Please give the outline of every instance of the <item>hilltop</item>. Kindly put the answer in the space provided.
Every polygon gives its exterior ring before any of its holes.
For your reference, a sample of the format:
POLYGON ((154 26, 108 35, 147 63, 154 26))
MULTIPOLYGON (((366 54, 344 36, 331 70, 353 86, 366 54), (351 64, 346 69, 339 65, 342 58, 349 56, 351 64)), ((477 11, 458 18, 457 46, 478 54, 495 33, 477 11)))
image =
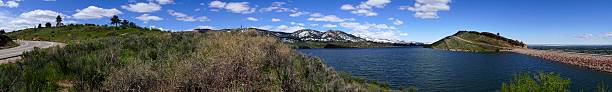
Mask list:
POLYGON ((414 42, 410 42, 395 40, 382 39, 364 38, 360 37, 338 30, 319 31, 310 29, 306 29, 298 30, 294 32, 290 33, 284 32, 278 32, 260 29, 252 28, 240 28, 236 29, 222 29, 218 30, 206 29, 194 29, 195 32, 201 32, 201 33, 213 31, 232 32, 247 32, 252 31, 263 35, 280 38, 282 41, 291 45, 295 48, 368 48, 387 47, 410 46, 422 46, 424 43, 414 42))
POLYGON ((30 28, 16 31, 7 33, 11 38, 24 40, 43 41, 50 41, 68 43, 79 42, 85 40, 117 36, 130 35, 156 35, 169 34, 169 32, 165 32, 159 29, 151 28, 144 28, 136 26, 110 26, 106 25, 84 24, 68 24, 68 25, 49 27, 30 28))
POLYGON ((437 49, 441 49, 459 51, 492 51, 509 50, 515 48, 524 48, 528 47, 522 42, 504 37, 498 34, 494 34, 489 32, 464 31, 463 31, 460 31, 450 36, 444 38, 427 46, 427 47, 437 49))

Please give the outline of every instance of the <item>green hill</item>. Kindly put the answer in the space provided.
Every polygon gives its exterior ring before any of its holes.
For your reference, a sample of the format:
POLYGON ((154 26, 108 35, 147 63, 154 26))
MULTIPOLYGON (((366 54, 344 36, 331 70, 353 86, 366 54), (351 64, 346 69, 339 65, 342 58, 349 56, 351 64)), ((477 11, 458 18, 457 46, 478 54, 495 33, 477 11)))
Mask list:
POLYGON ((495 34, 487 32, 465 31, 460 31, 455 34, 451 36, 446 37, 438 41, 433 43, 426 47, 437 49, 451 50, 458 51, 490 51, 509 50, 515 48, 526 48, 526 45, 522 42, 515 40, 510 39, 503 37, 498 34, 495 34))
POLYGON ((27 40, 44 41, 49 41, 69 43, 98 38, 111 37, 115 36, 128 35, 154 35, 169 34, 169 32, 165 32, 158 29, 153 29, 137 27, 126 27, 118 26, 120 27, 110 26, 106 26, 90 24, 70 24, 65 26, 57 27, 52 27, 30 28, 16 31, 8 33, 8 37, 9 36, 15 39, 27 40))

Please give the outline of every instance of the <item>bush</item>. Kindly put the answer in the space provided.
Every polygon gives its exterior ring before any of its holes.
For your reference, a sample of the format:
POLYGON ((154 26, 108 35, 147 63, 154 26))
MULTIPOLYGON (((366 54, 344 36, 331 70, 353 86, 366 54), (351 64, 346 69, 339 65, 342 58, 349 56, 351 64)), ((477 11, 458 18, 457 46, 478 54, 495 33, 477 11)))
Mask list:
POLYGON ((503 83, 502 85, 501 92, 569 92, 570 80, 568 79, 562 78, 559 74, 553 73, 545 73, 541 72, 536 75, 536 76, 532 77, 527 73, 521 73, 517 75, 515 75, 513 79, 508 83, 503 83))

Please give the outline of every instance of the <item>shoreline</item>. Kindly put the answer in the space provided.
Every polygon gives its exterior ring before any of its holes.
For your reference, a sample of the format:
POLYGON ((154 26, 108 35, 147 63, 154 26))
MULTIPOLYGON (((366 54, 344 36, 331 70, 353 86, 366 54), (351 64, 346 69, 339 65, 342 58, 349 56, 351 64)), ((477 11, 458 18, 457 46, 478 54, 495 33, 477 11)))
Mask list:
POLYGON ((527 49, 512 49, 511 52, 533 56, 546 59, 563 63, 591 69, 605 72, 612 73, 612 57, 604 56, 599 56, 588 54, 580 54, 568 52, 550 51, 543 50, 527 49))

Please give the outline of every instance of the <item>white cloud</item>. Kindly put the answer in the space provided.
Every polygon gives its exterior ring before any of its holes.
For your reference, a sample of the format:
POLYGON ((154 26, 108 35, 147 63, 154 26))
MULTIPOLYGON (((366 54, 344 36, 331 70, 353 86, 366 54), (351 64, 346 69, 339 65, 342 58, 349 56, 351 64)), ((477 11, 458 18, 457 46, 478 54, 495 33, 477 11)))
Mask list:
POLYGON ((216 30, 218 28, 211 26, 199 26, 195 28, 198 29, 211 29, 216 30))
POLYGON ((163 5, 164 4, 170 4, 174 3, 174 0, 156 0, 158 3, 163 5))
POLYGON ((149 21, 158 21, 163 20, 163 18, 156 16, 152 16, 148 14, 144 14, 135 18, 142 21, 146 21, 144 22, 149 21))
POLYGON ((141 13, 148 13, 157 11, 161 10, 161 6, 160 5, 155 3, 150 2, 148 3, 139 3, 133 4, 123 5, 120 7, 129 11, 141 13))
POLYGON ((79 10, 75 10, 78 12, 72 15, 72 16, 77 19, 97 19, 105 17, 110 17, 114 15, 122 14, 122 12, 114 8, 110 9, 98 8, 100 7, 93 6, 89 6, 89 7, 79 10))
POLYGON ((184 13, 173 11, 175 10, 167 10, 167 12, 171 15, 176 17, 176 20, 190 22, 200 21, 201 22, 206 21, 210 21, 210 19, 206 16, 200 16, 198 17, 190 16, 184 13))
POLYGON ((392 2, 389 0, 369 0, 365 2, 361 2, 359 5, 355 6, 351 5, 353 4, 345 4, 340 7, 342 11, 343 10, 351 11, 351 13, 363 16, 376 16, 379 14, 375 12, 374 13, 373 8, 384 8, 386 5, 387 4, 392 2))
POLYGON ((63 23, 76 23, 76 21, 68 20, 71 18, 66 15, 58 12, 57 12, 50 10, 32 10, 34 11, 25 12, 19 15, 20 16, 15 16, 7 15, 11 13, 5 12, 0 12, 0 21, 6 21, 4 22, 0 22, 0 29, 4 29, 8 31, 18 30, 27 28, 31 28, 37 26, 38 24, 42 24, 48 22, 55 24, 55 19, 58 15, 65 19, 63 23))
POLYGON ((308 14, 308 12, 294 12, 288 16, 294 17, 298 17, 302 15, 308 14))
POLYGON ((608 37, 612 37, 612 32, 609 32, 604 35, 604 36, 608 37))
POLYGON ((2 6, 6 7, 13 8, 19 7, 19 3, 16 1, 22 1, 20 0, 15 0, 7 1, 6 3, 1 0, 0 1, 0 7, 4 7, 2 6))
POLYGON ((580 34, 576 36, 577 38, 584 39, 592 39, 596 37, 592 34, 588 33, 583 33, 585 34, 580 34))
POLYGON ((314 13, 309 15, 312 17, 320 17, 324 16, 320 13, 314 13))
POLYGON ((326 24, 322 26, 324 27, 333 28, 337 27, 337 25, 331 24, 326 24))
POLYGON ((290 10, 289 8, 286 8, 282 6, 286 4, 285 2, 273 2, 271 5, 271 6, 263 8, 260 9, 261 12, 268 12, 272 11, 279 12, 286 12, 290 10))
POLYGON ((217 1, 213 1, 209 3, 209 6, 210 8, 225 9, 233 13, 249 14, 255 12, 256 8, 251 8, 248 4, 250 3, 246 2, 227 2, 217 1))
POLYGON ((310 21, 317 21, 332 22, 342 22, 349 21, 353 21, 356 19, 352 18, 340 18, 334 15, 325 15, 327 16, 312 17, 307 19, 310 21))
POLYGON ((402 25, 403 23, 404 22, 400 20, 395 18, 388 18, 388 20, 392 21, 394 25, 402 25))
POLYGON ((250 21, 258 21, 258 19, 253 17, 247 17, 246 19, 250 21))
POLYGON ((277 22, 281 21, 281 19, 273 18, 270 20, 273 22, 277 22))
POLYGON ((269 26, 254 27, 260 29, 275 31, 284 32, 293 32, 299 30, 306 29, 302 26, 293 26, 281 25, 274 27, 276 26, 271 26, 267 25, 269 26))
POLYGON ((412 6, 400 6, 399 10, 409 10, 415 12, 414 17, 424 19, 435 19, 439 18, 438 13, 438 11, 449 11, 450 9, 449 3, 452 1, 448 0, 416 0, 416 3, 412 6))
POLYGON ((291 25, 295 25, 304 26, 305 24, 304 23, 290 22, 291 25))
POLYGON ((401 36, 404 36, 408 34, 399 31, 394 27, 393 26, 389 26, 385 24, 362 23, 352 22, 342 22, 344 23, 340 23, 340 26, 345 28, 352 29, 351 34, 353 34, 362 37, 368 38, 387 39, 396 40, 400 40, 401 36))

